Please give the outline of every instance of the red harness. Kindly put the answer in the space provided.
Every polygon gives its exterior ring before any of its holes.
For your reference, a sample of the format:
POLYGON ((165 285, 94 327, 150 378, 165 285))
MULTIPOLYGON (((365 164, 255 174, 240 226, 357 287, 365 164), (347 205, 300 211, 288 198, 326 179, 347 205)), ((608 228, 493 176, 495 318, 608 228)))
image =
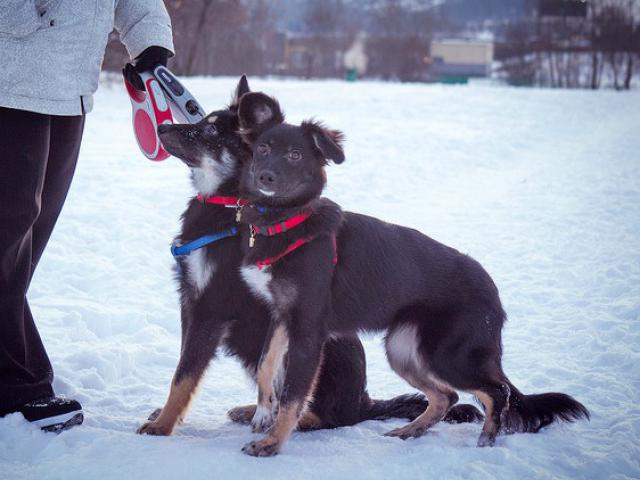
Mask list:
POLYGON ((274 225, 260 227, 256 225, 251 225, 255 233, 267 236, 274 236, 281 233, 285 232, 304 222, 310 217, 310 213, 302 213, 294 216, 284 221, 274 225))
MULTIPOLYGON (((288 231, 306 221, 311 216, 310 212, 296 215, 277 224, 262 227, 252 224, 250 226, 250 247, 253 247, 256 234, 268 236, 273 236, 288 231)), ((214 196, 208 197, 198 194, 197 198, 199 202, 209 204, 219 205, 227 207, 237 208, 238 212, 236 216, 236 221, 240 222, 240 208, 251 204, 248 200, 233 196, 214 196)), ((304 245, 314 240, 315 236, 298 238, 292 243, 280 254, 256 262, 256 266, 260 269, 273 264, 285 256, 304 245)), ((332 234, 332 240, 334 251, 333 264, 337 264, 338 258, 336 237, 332 234)))
MULTIPOLYGON (((250 226, 250 248, 254 245, 255 239, 255 235, 259 234, 267 236, 273 236, 285 232, 307 220, 312 215, 309 213, 302 213, 294 216, 284 221, 274 225, 260 227, 252 224, 250 226)), ((302 237, 297 239, 292 243, 281 253, 275 256, 264 259, 256 262, 256 266, 260 269, 273 264, 292 252, 304 245, 314 240, 317 236, 310 236, 308 237, 302 237)), ((333 265, 337 264, 337 244, 335 235, 332 235, 332 241, 334 250, 333 265)))

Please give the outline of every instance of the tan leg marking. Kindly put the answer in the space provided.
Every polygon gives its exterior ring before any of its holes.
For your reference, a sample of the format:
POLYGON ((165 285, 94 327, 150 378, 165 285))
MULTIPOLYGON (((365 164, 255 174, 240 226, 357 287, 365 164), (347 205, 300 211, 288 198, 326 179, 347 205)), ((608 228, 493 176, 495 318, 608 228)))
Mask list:
POLYGON ((284 325, 277 325, 268 344, 267 350, 263 355, 257 372, 258 394, 258 404, 252 422, 252 430, 255 432, 263 432, 269 429, 272 425, 274 420, 275 399, 274 382, 276 377, 280 369, 283 368, 283 359, 288 347, 288 336, 284 325))
POLYGON ((317 387, 324 360, 324 355, 322 350, 321 353, 320 360, 309 389, 309 392, 304 401, 302 411, 299 417, 298 425, 297 426, 298 430, 310 430, 322 428, 323 422, 316 414, 308 411, 308 406, 313 400, 317 387))
POLYGON ((491 443, 491 441, 497 434, 497 427, 493 418, 494 408, 494 402, 493 398, 484 392, 477 390, 472 392, 482 403, 485 408, 485 420, 483 425, 481 437, 479 441, 479 445, 482 441, 484 447, 484 441, 491 443), (487 440, 482 440, 484 438, 487 440))
POLYGON ((305 396, 305 401, 303 405, 303 409, 306 409, 306 406, 313 401, 320 375, 323 367, 324 359, 324 349, 322 349, 320 353, 320 357, 319 362, 310 385, 309 390, 306 397, 305 396))
POLYGON ((273 335, 270 340, 268 348, 258 368, 257 377, 258 386, 261 392, 268 394, 268 396, 273 394, 273 384, 275 377, 277 371, 281 365, 283 357, 286 352, 288 345, 288 337, 284 325, 278 325, 275 329, 273 335))
POLYGON ((431 427, 442 420, 451 406, 450 395, 437 389, 429 388, 421 389, 427 397, 429 404, 427 408, 422 414, 406 425, 387 432, 384 436, 391 436, 398 437, 404 440, 410 438, 416 438, 421 436, 431 427))
POLYGON ((454 388, 431 373, 426 373, 426 380, 422 380, 407 372, 404 377, 411 385, 420 390, 425 394, 429 402, 427 409, 422 414, 406 425, 387 432, 384 436, 391 436, 398 437, 404 440, 410 438, 416 438, 421 436, 429 429, 444 418, 446 414, 458 398, 454 388))
POLYGON ((248 443, 243 447, 242 451, 248 455, 261 457, 268 456, 273 456, 277 454, 282 446, 296 426, 298 422, 298 417, 301 407, 301 402, 294 402, 285 406, 280 406, 276 420, 273 427, 269 433, 260 440, 248 443))
POLYGON ((188 377, 181 380, 178 384, 172 382, 169 396, 165 405, 155 420, 143 424, 136 432, 140 434, 159 435, 171 435, 176 424, 181 421, 185 414, 197 388, 199 381, 188 377))
POLYGON ((238 423, 245 424, 250 424, 252 419, 255 414, 257 405, 253 404, 254 405, 249 405, 236 407, 228 411, 227 415, 233 422, 238 423))

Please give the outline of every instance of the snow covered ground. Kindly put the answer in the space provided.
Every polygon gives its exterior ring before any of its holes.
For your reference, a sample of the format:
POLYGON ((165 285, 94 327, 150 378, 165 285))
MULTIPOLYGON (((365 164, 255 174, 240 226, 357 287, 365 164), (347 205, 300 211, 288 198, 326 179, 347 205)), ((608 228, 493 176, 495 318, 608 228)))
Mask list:
MULTIPOLYGON (((178 218, 191 192, 186 168, 174 159, 155 164, 141 157, 131 133, 128 101, 120 85, 103 85, 88 120, 79 166, 69 199, 30 291, 31 303, 56 372, 55 391, 82 401, 86 412, 85 425, 60 435, 42 434, 16 414, 0 420, 0 478, 194 478, 540 478, 640 478, 640 92, 522 90, 500 87, 257 80, 251 86, 278 96, 291 121, 314 115, 347 133, 347 163, 329 168, 329 196, 346 208, 414 227, 477 258, 495 278, 510 319, 504 330, 505 370, 523 392, 563 391, 575 396, 593 412, 592 422, 552 426, 541 433, 500 437, 495 449, 474 448, 481 425, 438 425, 427 436, 406 442, 380 435, 403 422, 369 422, 339 430, 294 434, 278 458, 253 459, 239 452, 242 445, 257 436, 225 419, 228 408, 255 401, 255 390, 234 359, 215 360, 185 422, 170 439, 137 435, 135 429, 155 407, 162 406, 179 353, 180 327, 168 245, 178 227, 178 218)), ((366 337, 370 394, 381 399, 412 390, 388 368, 379 337, 366 337)), ((237 79, 192 79, 185 83, 209 110, 226 104, 237 79)))

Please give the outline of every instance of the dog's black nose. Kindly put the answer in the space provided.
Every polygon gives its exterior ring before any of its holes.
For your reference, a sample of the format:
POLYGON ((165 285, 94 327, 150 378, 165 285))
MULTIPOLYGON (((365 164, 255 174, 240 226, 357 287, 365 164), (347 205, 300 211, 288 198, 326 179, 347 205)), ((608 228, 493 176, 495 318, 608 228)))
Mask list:
POLYGON ((276 180, 276 177, 274 172, 267 170, 263 170, 259 175, 258 179, 259 179, 260 186, 269 188, 272 187, 276 180))
POLYGON ((170 124, 160 124, 157 128, 157 130, 158 134, 162 134, 167 132, 171 129, 172 125, 170 124))

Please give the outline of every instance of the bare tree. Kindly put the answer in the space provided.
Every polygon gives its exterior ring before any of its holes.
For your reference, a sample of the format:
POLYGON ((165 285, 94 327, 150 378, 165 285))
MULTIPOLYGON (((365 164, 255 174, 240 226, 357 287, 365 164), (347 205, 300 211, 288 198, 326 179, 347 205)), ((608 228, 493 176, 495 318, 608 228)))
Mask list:
POLYGON ((637 39, 636 32, 638 27, 635 13, 637 6, 634 0, 617 1, 613 0, 602 0, 593 2, 592 11, 592 32, 591 39, 592 55, 592 87, 599 83, 593 79, 597 77, 596 66, 601 72, 605 63, 611 71, 614 89, 630 88, 635 68, 635 60, 638 55, 637 39), (600 65, 596 64, 598 56, 600 60, 600 65))
POLYGON ((507 82, 512 85, 523 86, 531 86, 539 82, 539 73, 540 69, 539 62, 540 60, 532 41, 535 37, 531 23, 522 21, 509 25, 505 33, 505 42, 499 46, 499 53, 502 60, 501 72, 505 77, 507 82))
POLYGON ((249 19, 248 11, 242 0, 166 0, 166 5, 172 19, 174 39, 177 54, 170 65, 177 73, 190 75, 203 74, 241 73, 247 64, 247 59, 254 59, 256 55, 252 55, 256 48, 255 40, 250 36, 247 26, 249 19))
POLYGON ((417 11, 411 9, 400 0, 382 0, 372 11, 373 29, 375 33, 375 39, 368 42, 371 59, 370 71, 381 76, 386 79, 398 79, 404 81, 413 81, 418 80, 426 74, 427 68, 425 60, 429 53, 429 49, 434 20, 433 13, 427 10, 417 11))
POLYGON ((326 0, 324 1, 313 1, 308 3, 304 18, 306 30, 309 34, 308 50, 304 53, 305 63, 305 76, 309 78, 316 76, 330 76, 335 75, 339 65, 336 59, 336 37, 348 35, 345 28, 345 6, 343 0, 326 0))

